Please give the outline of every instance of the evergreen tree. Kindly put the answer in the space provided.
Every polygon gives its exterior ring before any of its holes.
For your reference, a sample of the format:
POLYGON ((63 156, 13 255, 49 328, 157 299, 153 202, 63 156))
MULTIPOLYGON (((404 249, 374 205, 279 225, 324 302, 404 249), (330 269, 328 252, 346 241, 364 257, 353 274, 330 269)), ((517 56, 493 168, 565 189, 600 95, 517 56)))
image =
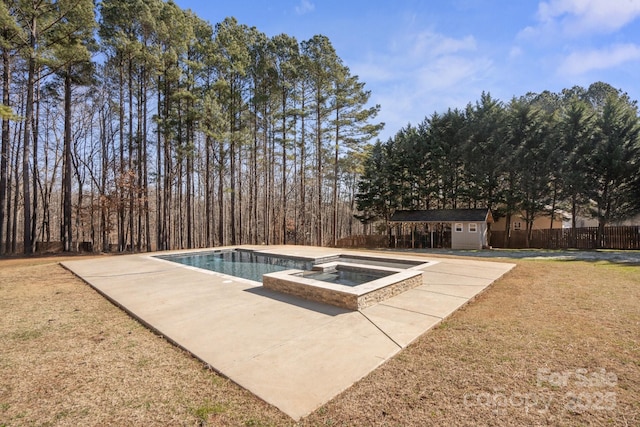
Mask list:
POLYGON ((575 246, 576 242, 575 228, 580 206, 588 203, 587 193, 591 185, 587 177, 587 160, 593 148, 595 127, 594 114, 588 104, 573 96, 565 102, 569 103, 560 116, 558 130, 560 137, 560 151, 563 157, 560 168, 560 173, 562 177, 562 193, 570 205, 572 221, 571 246, 575 246))
POLYGON ((512 144, 516 147, 516 154, 514 160, 520 172, 520 209, 523 214, 526 225, 526 245, 529 247, 534 221, 544 210, 549 201, 549 184, 551 180, 551 170, 549 161, 552 149, 555 144, 552 131, 553 127, 552 115, 524 100, 519 100, 511 104, 510 113, 513 117, 514 124, 512 144))
POLYGON ((390 218, 396 207, 394 201, 394 194, 392 193, 391 178, 393 172, 389 167, 389 157, 387 151, 388 144, 383 144, 378 140, 375 144, 367 149, 368 155, 364 161, 363 172, 358 184, 358 192, 356 195, 356 207, 359 212, 356 216, 363 224, 369 225, 379 220, 384 220, 385 225, 390 218))
POLYGON ((598 128, 595 137, 594 146, 587 161, 588 178, 590 182, 590 187, 587 191, 588 197, 596 203, 592 213, 598 220, 599 226, 598 241, 600 245, 604 245, 602 239, 605 225, 614 220, 624 219, 637 212, 638 205, 636 200, 637 190, 637 177, 640 172, 638 161, 640 157, 640 126, 636 107, 628 103, 625 96, 615 96, 609 95, 602 107, 602 112, 596 120, 598 128))
POLYGON ((467 144, 464 150, 468 184, 467 188, 469 201, 468 206, 473 207, 483 206, 492 209, 500 202, 499 195, 500 178, 503 173, 502 167, 503 163, 501 159, 502 147, 505 140, 505 130, 504 122, 506 116, 503 105, 500 101, 493 99, 489 93, 482 93, 480 100, 476 102, 475 106, 468 106, 466 114, 467 118, 468 136, 467 144))

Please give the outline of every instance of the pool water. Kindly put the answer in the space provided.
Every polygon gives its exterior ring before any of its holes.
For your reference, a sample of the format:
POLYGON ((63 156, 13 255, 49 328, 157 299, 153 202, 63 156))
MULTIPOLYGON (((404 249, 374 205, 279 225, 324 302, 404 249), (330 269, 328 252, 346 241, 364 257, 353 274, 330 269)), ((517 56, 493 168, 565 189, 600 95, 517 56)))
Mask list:
POLYGON ((326 282, 339 284, 347 286, 357 286, 384 277, 393 273, 389 272, 381 273, 372 273, 360 271, 355 271, 346 269, 344 270, 340 269, 338 270, 308 273, 303 275, 306 278, 326 282))
POLYGON ((423 263, 421 261, 405 260, 400 260, 386 259, 376 258, 374 259, 366 257, 359 257, 340 255, 335 261, 346 263, 352 263, 366 265, 371 265, 383 267, 406 269, 413 266, 416 266, 423 263))
POLYGON ((259 282, 262 282, 262 275, 275 272, 292 269, 308 270, 312 268, 313 263, 309 261, 272 256, 245 251, 226 251, 222 252, 212 252, 157 256, 158 258, 186 265, 259 282))

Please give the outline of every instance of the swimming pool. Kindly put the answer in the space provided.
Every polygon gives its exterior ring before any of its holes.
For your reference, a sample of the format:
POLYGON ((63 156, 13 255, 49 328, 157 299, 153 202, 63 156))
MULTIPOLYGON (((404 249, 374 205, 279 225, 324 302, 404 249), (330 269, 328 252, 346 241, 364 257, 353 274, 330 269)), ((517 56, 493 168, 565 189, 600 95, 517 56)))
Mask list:
POLYGON ((236 248, 153 256, 159 259, 262 283, 265 289, 293 295, 302 298, 353 310, 358 310, 384 300, 422 284, 422 268, 432 265, 433 261, 414 260, 395 257, 346 254, 337 254, 315 258, 285 255, 267 250, 257 250, 236 248))
POLYGON ((171 255, 161 255, 156 257, 161 259, 203 269, 259 282, 262 282, 262 278, 264 274, 272 273, 291 269, 310 270, 313 264, 311 261, 263 254, 250 251, 233 250, 229 251, 202 252, 171 255))

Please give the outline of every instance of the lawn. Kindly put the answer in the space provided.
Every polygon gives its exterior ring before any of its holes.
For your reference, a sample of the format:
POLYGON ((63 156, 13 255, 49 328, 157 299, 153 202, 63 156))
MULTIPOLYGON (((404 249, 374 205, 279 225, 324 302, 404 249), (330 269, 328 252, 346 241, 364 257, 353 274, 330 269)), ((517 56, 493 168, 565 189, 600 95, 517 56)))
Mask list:
MULTIPOLYGON (((597 261, 513 260, 518 266, 475 300, 366 377, 298 424, 305 425, 640 425, 640 266, 597 261)), ((0 259, 0 425, 234 425, 247 426, 295 424, 289 418, 156 335, 118 309, 57 263, 61 258, 0 259)))

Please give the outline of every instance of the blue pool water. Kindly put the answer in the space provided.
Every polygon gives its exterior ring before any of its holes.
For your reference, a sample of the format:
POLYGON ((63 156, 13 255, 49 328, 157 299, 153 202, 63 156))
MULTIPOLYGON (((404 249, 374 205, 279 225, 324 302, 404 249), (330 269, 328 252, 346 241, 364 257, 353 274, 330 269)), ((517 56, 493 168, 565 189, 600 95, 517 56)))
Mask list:
POLYGON ((348 270, 336 270, 324 272, 316 272, 304 274, 305 278, 349 286, 356 286, 393 274, 392 272, 378 272, 374 273, 359 271, 355 271, 346 269, 348 270))
POLYGON ((178 263, 255 281, 262 282, 262 275, 268 273, 292 269, 296 269, 307 270, 311 269, 313 263, 309 261, 299 260, 274 256, 244 251, 229 251, 225 252, 209 252, 158 256, 158 258, 178 263))

